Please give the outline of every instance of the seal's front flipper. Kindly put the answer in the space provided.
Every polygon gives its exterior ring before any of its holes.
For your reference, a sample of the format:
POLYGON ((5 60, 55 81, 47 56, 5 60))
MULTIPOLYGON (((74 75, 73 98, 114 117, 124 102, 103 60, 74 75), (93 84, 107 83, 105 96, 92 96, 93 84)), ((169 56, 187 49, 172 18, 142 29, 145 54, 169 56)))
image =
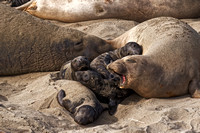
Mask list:
POLYGON ((66 95, 64 90, 61 89, 58 93, 57 96, 58 103, 62 106, 63 106, 63 99, 66 95))
POLYGON ((200 98, 200 81, 198 80, 192 80, 191 82, 190 80, 189 87, 189 93, 190 93, 192 98, 200 98))
POLYGON ((108 107, 108 111, 110 115, 114 115, 116 112, 118 104, 118 100, 111 98, 110 97, 108 107))

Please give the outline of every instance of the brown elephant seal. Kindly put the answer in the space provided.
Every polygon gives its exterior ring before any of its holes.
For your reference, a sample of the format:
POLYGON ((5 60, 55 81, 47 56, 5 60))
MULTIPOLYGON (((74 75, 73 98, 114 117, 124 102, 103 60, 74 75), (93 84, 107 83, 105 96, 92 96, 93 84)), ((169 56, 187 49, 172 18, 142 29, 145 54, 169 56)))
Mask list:
POLYGON ((52 24, 34 17, 26 13, 15 10, 0 3, 0 67, 0 75, 10 75, 28 73, 32 72, 51 71, 59 70, 60 68, 66 61, 71 60, 78 56, 86 56, 90 60, 94 59, 94 58, 102 53, 113 50, 112 46, 107 43, 103 40, 97 37, 85 34, 79 31, 73 29, 61 27, 52 24))
POLYGON ((178 96, 190 93, 192 97, 200 97, 200 37, 197 32, 185 23, 177 19, 169 17, 160 17, 143 22, 119 37, 110 42, 116 46, 114 47, 120 47, 130 41, 134 41, 142 45, 143 49, 143 55, 134 55, 125 57, 114 62, 108 65, 108 69, 112 71, 121 76, 121 81, 119 85, 122 88, 130 88, 143 97, 147 98, 158 97, 167 97, 178 96))
POLYGON ((100 115, 103 111, 104 109, 100 103, 97 99, 95 95, 87 88, 80 83, 75 81, 69 81, 72 83, 66 82, 68 83, 64 83, 65 82, 61 80, 57 82, 61 82, 63 83, 60 87, 61 90, 58 92, 57 97, 58 103, 66 109, 71 113, 72 113, 75 121, 76 122, 79 124, 84 125, 94 122, 100 115))
POLYGON ((124 1, 118 0, 82 0, 84 1, 76 0, 58 0, 60 1, 52 0, 33 0, 32 4, 26 9, 27 12, 35 16, 45 19, 50 19, 62 21, 67 22, 74 22, 91 20, 100 19, 113 18, 133 20, 139 22, 145 21, 145 20, 161 16, 169 16, 179 18, 195 18, 200 17, 200 0, 194 0, 190 1, 186 0, 181 0, 183 1, 177 0, 172 1, 166 0, 150 0, 152 1, 146 0, 122 0, 124 1))

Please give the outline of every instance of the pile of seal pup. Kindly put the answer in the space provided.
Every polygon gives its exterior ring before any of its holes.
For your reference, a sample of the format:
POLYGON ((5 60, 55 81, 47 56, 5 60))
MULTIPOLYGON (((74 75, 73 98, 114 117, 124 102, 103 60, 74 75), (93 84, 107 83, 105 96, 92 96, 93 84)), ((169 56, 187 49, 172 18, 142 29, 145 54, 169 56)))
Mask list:
MULTIPOLYGON (((131 94, 131 90, 121 90, 118 86, 120 80, 124 80, 119 78, 119 76, 113 73, 111 73, 106 69, 107 65, 116 60, 124 57, 130 55, 141 55, 142 53, 142 47, 138 44, 134 42, 128 42, 126 45, 118 49, 104 53, 95 58, 94 60, 90 62, 85 56, 81 56, 77 57, 72 60, 65 63, 61 68, 59 75, 60 79, 74 80, 79 82, 94 92, 100 102, 104 102, 108 103, 108 110, 110 115, 114 114, 117 108, 117 105, 125 98, 131 94)), ((98 115, 94 115, 93 110, 95 110, 95 106, 94 108, 90 107, 87 107, 90 105, 84 105, 80 106, 76 113, 70 109, 71 104, 69 104, 69 101, 64 103, 62 99, 66 99, 66 95, 64 90, 60 90, 57 97, 58 99, 59 104, 66 108, 69 111, 73 114, 74 114, 74 118, 77 123, 82 124, 87 124, 92 122, 96 119, 98 118, 102 111, 102 107, 100 107, 101 109, 99 113, 98 111, 98 115), (84 114, 88 114, 86 115, 81 115, 77 112, 81 112, 84 114), (92 118, 92 121, 91 119, 87 118, 92 118), (86 112, 82 111, 85 110, 86 112)), ((98 106, 101 106, 98 101, 94 103, 98 103, 98 106)), ((95 99, 91 98, 91 102, 95 99)))

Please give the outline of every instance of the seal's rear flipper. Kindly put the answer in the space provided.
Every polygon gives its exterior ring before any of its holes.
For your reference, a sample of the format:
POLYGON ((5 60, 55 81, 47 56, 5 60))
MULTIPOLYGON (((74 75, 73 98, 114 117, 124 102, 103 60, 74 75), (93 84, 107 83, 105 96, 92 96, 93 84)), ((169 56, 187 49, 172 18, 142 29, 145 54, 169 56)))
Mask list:
POLYGON ((62 106, 63 106, 63 99, 66 95, 64 90, 61 89, 58 93, 57 96, 58 103, 62 106))
POLYGON ((190 80, 189 87, 189 93, 190 93, 192 98, 200 98, 200 84, 199 80, 192 80, 191 82, 190 80))

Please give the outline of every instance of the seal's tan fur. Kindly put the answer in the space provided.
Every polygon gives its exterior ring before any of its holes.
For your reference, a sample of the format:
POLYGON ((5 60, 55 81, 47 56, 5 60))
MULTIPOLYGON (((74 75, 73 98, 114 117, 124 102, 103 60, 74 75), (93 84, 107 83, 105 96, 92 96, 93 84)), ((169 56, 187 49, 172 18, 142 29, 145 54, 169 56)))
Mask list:
POLYGON ((40 18, 57 20, 67 22, 73 22, 98 19, 112 18, 116 18, 134 20, 140 22, 148 19, 153 18, 160 16, 170 16, 178 18, 189 18, 200 17, 200 1, 198 0, 188 1, 190 0, 181 0, 183 1, 175 0, 171 1, 167 0, 150 0, 152 1, 146 0, 35 0, 32 5, 31 5, 25 10, 33 15, 40 17, 40 18))

